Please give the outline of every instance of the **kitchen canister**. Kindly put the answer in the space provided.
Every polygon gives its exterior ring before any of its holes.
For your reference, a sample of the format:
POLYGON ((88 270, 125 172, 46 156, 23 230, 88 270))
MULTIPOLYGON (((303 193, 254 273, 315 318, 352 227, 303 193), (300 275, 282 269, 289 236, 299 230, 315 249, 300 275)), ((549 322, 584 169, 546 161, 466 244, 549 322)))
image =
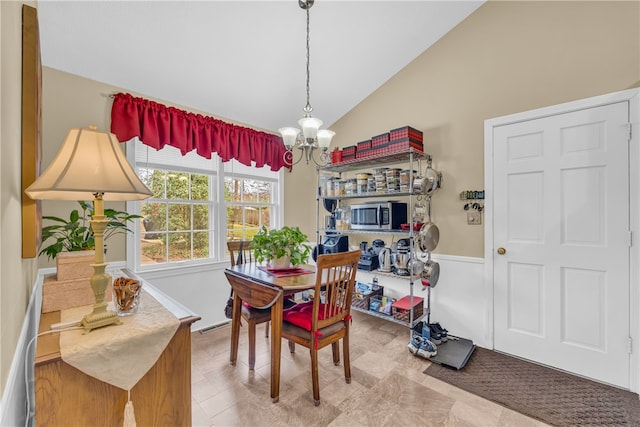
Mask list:
POLYGON ((345 194, 348 195, 353 195, 357 194, 357 179, 353 178, 345 180, 345 194))
POLYGON ((369 192, 368 187, 368 180, 374 176, 370 173, 359 173, 356 175, 357 183, 357 194, 361 194, 369 192))

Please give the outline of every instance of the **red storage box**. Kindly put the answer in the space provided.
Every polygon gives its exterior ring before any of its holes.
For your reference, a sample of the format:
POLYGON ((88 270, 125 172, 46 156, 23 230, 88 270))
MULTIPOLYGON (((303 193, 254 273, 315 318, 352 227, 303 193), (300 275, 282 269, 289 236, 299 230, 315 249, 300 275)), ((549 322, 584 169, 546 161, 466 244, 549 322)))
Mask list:
POLYGON ((384 145, 390 141, 390 135, 389 133, 385 133, 372 137, 371 142, 371 146, 374 147, 378 147, 384 145))
POLYGON ((390 141, 386 147, 386 152, 405 152, 409 150, 409 148, 413 148, 419 151, 423 152, 423 146, 422 142, 408 138, 404 138, 406 139, 396 140, 390 141))
MULTIPOLYGON (((392 314, 395 319, 400 320, 406 322, 410 322, 410 296, 406 296, 400 299, 399 299, 392 304, 392 314)), ((415 320, 421 316, 422 316, 424 308, 424 298, 415 296, 413 298, 413 320, 415 320)))
POLYGON ((346 155, 355 155, 356 150, 356 146, 354 145, 350 146, 347 146, 343 148, 343 156, 346 155))
POLYGON ((370 148, 368 149, 362 149, 358 148, 356 152, 356 158, 358 159, 370 157, 374 155, 374 151, 376 150, 370 148))
POLYGON ((420 131, 409 126, 405 126, 400 128, 394 129, 389 131, 390 139, 391 141, 409 138, 416 140, 423 143, 423 135, 422 131, 420 131))
POLYGON ((356 153, 361 150, 371 149, 371 144, 372 144, 371 140, 365 140, 367 141, 362 141, 357 143, 357 148, 356 153))

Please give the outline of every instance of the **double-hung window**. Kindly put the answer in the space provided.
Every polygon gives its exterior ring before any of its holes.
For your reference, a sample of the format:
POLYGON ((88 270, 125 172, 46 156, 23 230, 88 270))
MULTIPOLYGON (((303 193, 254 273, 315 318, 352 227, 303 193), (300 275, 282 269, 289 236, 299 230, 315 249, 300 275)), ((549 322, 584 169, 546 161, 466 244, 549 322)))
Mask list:
POLYGON ((280 172, 273 172, 266 168, 253 168, 242 165, 234 160, 224 163, 214 154, 210 160, 191 152, 184 156, 175 147, 165 146, 161 151, 150 148, 135 138, 127 143, 129 155, 141 180, 152 190, 153 197, 137 202, 130 202, 127 209, 142 216, 129 247, 133 253, 127 263, 139 271, 146 271, 218 262, 227 260, 226 241, 251 239, 263 224, 270 229, 280 226, 282 219, 282 180, 280 172))

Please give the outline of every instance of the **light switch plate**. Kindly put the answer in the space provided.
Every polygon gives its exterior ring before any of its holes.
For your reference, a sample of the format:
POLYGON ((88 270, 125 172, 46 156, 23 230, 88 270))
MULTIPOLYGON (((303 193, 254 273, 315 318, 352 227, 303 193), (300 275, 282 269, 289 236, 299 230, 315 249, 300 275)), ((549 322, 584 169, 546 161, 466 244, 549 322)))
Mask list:
POLYGON ((469 225, 480 225, 482 224, 482 220, 481 213, 479 212, 467 212, 467 221, 469 225))

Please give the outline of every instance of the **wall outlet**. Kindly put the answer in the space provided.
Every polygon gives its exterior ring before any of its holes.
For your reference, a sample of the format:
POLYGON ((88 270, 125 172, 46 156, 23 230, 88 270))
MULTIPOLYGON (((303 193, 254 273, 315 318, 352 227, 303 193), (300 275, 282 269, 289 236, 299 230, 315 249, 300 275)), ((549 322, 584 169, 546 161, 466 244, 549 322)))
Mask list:
POLYGON ((482 217, 480 212, 467 212, 467 221, 469 225, 481 225, 482 223, 482 217))

